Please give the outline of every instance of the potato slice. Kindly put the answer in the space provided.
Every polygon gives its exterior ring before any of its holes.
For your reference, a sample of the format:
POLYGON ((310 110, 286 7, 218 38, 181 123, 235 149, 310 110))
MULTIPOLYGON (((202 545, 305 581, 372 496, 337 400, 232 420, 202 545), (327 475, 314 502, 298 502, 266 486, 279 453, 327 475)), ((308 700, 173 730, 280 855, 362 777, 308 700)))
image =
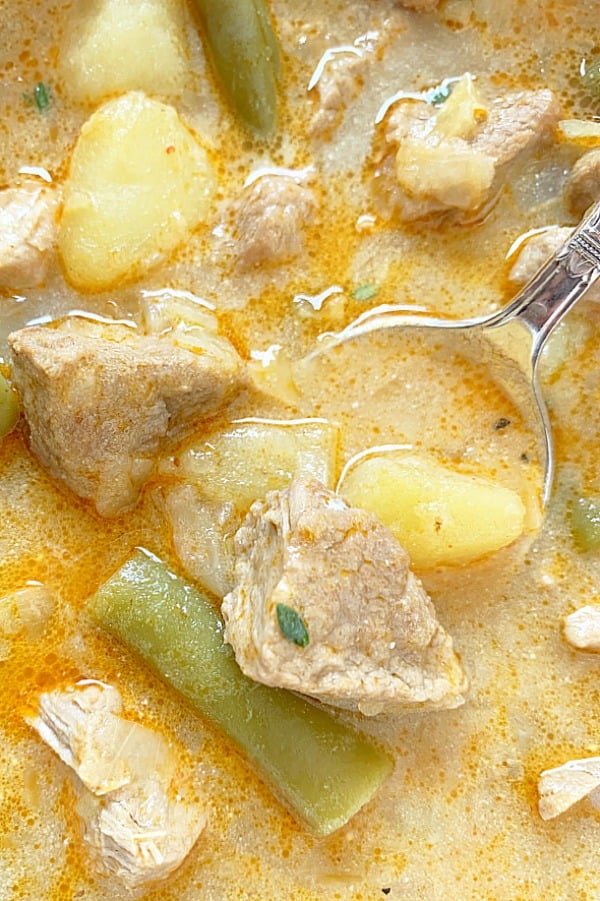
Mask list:
POLYGON ((139 90, 165 97, 180 94, 184 88, 189 66, 186 54, 186 45, 181 5, 173 0, 96 0, 92 3, 77 4, 71 14, 73 22, 62 53, 61 68, 66 91, 75 101, 97 103, 112 95, 131 90, 139 90))
POLYGON ((465 564, 496 551, 517 539, 524 532, 526 511, 520 496, 514 491, 486 479, 460 473, 444 467, 430 456, 409 453, 404 454, 367 457, 349 469, 338 487, 339 493, 352 504, 374 512, 394 533, 409 553, 416 569, 449 564, 465 564))
POLYGON ((206 152, 172 107, 149 98, 141 92, 131 92, 101 106, 84 125, 73 154, 64 190, 64 206, 59 232, 59 249, 69 281, 77 288, 90 291, 105 290, 124 278, 134 278, 156 263, 183 241, 192 229, 205 220, 215 187, 215 177, 206 152))

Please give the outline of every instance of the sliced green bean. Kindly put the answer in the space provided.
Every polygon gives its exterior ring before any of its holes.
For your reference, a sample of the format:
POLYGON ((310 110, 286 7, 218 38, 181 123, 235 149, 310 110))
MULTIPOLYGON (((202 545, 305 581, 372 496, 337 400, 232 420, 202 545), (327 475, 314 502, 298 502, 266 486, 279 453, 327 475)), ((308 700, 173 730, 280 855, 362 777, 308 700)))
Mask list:
POLYGON ((0 439, 12 431, 19 417, 19 404, 15 393, 6 378, 0 374, 0 439))
POLYGON ((596 550, 600 548, 600 497, 581 496, 575 499, 570 508, 570 521, 572 534, 579 548, 585 552, 596 550))
POLYGON ((198 13, 212 62, 223 90, 239 118, 260 135, 268 136, 275 127, 277 104, 277 80, 280 62, 279 48, 265 0, 221 0, 217 3, 212 0, 192 0, 198 13))
POLYGON ((223 625, 213 605, 200 591, 171 572, 159 559, 139 550, 99 589, 88 604, 94 620, 141 655, 151 668, 189 700, 209 721, 223 730, 257 768, 276 794, 311 831, 322 836, 342 826, 371 798, 393 767, 388 756, 365 737, 319 707, 291 693, 254 682, 241 673, 230 646, 223 641, 223 625))
POLYGON ((586 61, 585 68, 581 76, 581 82, 584 89, 590 96, 597 100, 600 100, 600 54, 586 61))

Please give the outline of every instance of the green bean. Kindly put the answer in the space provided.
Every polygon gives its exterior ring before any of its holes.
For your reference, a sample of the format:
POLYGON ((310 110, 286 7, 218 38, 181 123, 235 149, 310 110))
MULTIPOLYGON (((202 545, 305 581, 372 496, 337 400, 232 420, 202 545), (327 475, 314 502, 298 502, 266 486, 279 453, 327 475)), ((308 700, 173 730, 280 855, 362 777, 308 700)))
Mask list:
POLYGON ((0 439, 12 431, 19 417, 19 406, 16 395, 5 377, 0 374, 0 439))
POLYGON ((279 71, 280 58, 278 45, 266 3, 262 0, 221 0, 217 3, 212 0, 192 0, 198 13, 212 62, 222 88, 239 118, 260 135, 268 136, 275 128, 277 101, 277 79, 279 71))
POLYGON ((570 523, 573 536, 579 548, 585 552, 596 550, 600 547, 600 497, 580 496, 575 499, 570 508, 570 523))
POLYGON ((586 61, 585 68, 581 75, 581 83, 586 92, 595 99, 600 100, 600 54, 586 61))
POLYGON ((230 646, 224 642, 222 622, 210 601, 196 588, 169 571, 161 561, 138 549, 109 580, 102 585, 88 604, 93 618, 111 633, 140 654, 150 667, 192 703, 210 722, 224 731, 253 764, 278 796, 313 833, 325 835, 344 825, 373 795, 392 769, 389 757, 365 737, 321 708, 294 694, 255 683, 241 673, 230 646))

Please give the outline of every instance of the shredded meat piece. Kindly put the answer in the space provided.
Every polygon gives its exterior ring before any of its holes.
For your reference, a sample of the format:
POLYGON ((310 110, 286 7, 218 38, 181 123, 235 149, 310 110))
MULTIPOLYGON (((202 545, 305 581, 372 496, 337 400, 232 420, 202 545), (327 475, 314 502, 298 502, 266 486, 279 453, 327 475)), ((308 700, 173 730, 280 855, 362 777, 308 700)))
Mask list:
POLYGON ((114 687, 94 680, 85 680, 65 689, 44 693, 39 697, 38 711, 27 719, 41 737, 76 774, 77 810, 83 821, 85 841, 102 870, 116 875, 126 888, 131 890, 151 885, 166 878, 181 864, 197 840, 206 823, 205 807, 195 798, 189 797, 176 753, 160 733, 123 718, 121 696, 114 687))
POLYGON ((54 247, 57 227, 56 216, 58 202, 56 191, 33 183, 19 188, 11 188, 0 191, 0 287, 17 289, 35 286, 43 282, 47 272, 50 256, 50 250, 54 247))
POLYGON ((243 370, 240 358, 230 344, 221 338, 218 352, 213 352, 214 336, 209 336, 206 353, 196 353, 175 345, 168 337, 143 336, 123 326, 94 327, 89 323, 71 323, 60 328, 36 327, 23 329, 8 336, 13 356, 13 381, 19 391, 30 432, 32 450, 47 469, 81 497, 92 500, 101 516, 116 516, 135 505, 142 486, 150 476, 161 449, 222 407, 243 384, 243 370))
POLYGON ((338 52, 325 62, 318 79, 312 89, 318 91, 319 103, 310 125, 310 133, 313 138, 328 138, 339 125, 348 106, 359 94, 362 84, 362 72, 367 61, 365 53, 357 50, 349 50, 343 53, 338 52))
POLYGON ((296 256, 303 250, 302 228, 311 221, 315 207, 315 200, 311 191, 291 176, 274 174, 259 177, 246 188, 236 218, 238 264, 242 271, 264 263, 277 264, 296 256))
POLYGON ((600 809, 600 757, 591 757, 582 759, 572 760, 559 767, 542 772, 538 783, 540 816, 545 820, 558 816, 587 796, 594 806, 600 809))
POLYGON ((333 705, 358 709, 368 715, 406 705, 455 706, 463 702, 466 679, 452 646, 452 641, 439 622, 429 597, 410 569, 408 555, 388 529, 373 514, 348 506, 341 498, 314 480, 296 480, 289 489, 268 494, 265 501, 255 503, 236 536, 235 588, 222 601, 227 637, 244 672, 255 680, 309 694, 333 705), (282 633, 276 613, 278 603, 296 612, 306 624, 310 642, 301 648, 282 633))

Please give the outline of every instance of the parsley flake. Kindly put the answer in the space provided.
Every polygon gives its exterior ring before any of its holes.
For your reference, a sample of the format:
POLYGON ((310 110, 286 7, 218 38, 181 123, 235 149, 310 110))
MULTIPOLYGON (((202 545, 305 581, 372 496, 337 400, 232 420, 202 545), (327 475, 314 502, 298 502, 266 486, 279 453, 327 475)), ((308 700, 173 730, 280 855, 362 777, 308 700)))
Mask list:
POLYGON ((379 288, 374 284, 366 283, 359 286, 351 293, 354 300, 361 301, 366 301, 371 299, 378 294, 379 288))
POLYGON ((290 607, 282 603, 277 603, 276 608, 277 618, 280 630, 285 637, 300 647, 304 647, 308 645, 309 641, 309 634, 305 623, 297 611, 290 607))
POLYGON ((438 86, 428 91, 425 97, 426 101, 436 106, 443 104, 448 99, 452 92, 455 83, 448 81, 444 81, 438 86))

